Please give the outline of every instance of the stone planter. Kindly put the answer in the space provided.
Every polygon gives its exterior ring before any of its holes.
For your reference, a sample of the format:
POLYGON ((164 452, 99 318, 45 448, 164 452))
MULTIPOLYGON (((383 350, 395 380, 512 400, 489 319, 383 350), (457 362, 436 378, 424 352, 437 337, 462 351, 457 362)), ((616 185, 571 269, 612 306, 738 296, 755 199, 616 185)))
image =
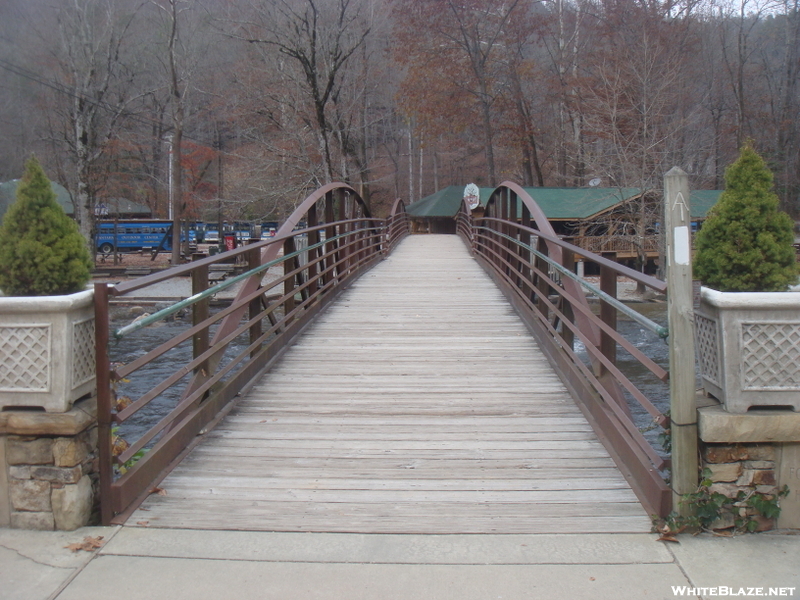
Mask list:
POLYGON ((800 292, 720 292, 703 287, 701 291, 700 307, 695 316, 695 329, 697 353, 704 390, 717 398, 728 412, 743 413, 753 407, 781 407, 800 411, 800 292))
POLYGON ((95 387, 95 353, 93 291, 88 290, 70 295, 37 297, 0 297, 0 409, 27 407, 37 407, 49 412, 67 412, 78 398, 93 392, 95 387))

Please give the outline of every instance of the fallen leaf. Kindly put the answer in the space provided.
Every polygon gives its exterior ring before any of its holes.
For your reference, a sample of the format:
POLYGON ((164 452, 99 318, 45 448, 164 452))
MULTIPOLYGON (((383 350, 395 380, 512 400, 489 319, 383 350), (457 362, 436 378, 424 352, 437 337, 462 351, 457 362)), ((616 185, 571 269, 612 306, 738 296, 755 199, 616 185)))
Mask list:
POLYGON ((130 444, 124 439, 116 435, 112 435, 112 456, 119 456, 129 448, 130 444))
POLYGON ((159 487, 153 487, 150 491, 151 494, 156 494, 162 496, 166 496, 168 492, 164 489, 159 487))
POLYGON ((591 581, 595 581, 596 580, 595 577, 589 577, 590 582, 591 581))
POLYGON ((137 521, 137 523, 135 524, 146 527, 149 526, 149 521, 137 521))
POLYGON ((88 536, 83 538, 83 542, 78 542, 65 546, 65 548, 69 549, 73 552, 83 551, 92 552, 102 547, 104 543, 103 541, 103 536, 94 537, 88 536))
POLYGON ((115 408, 116 412, 120 412, 132 404, 133 402, 131 398, 127 396, 117 396, 115 404, 115 408))
POLYGON ((663 541, 667 542, 680 543, 676 537, 678 532, 666 532, 661 534, 657 541, 663 541))

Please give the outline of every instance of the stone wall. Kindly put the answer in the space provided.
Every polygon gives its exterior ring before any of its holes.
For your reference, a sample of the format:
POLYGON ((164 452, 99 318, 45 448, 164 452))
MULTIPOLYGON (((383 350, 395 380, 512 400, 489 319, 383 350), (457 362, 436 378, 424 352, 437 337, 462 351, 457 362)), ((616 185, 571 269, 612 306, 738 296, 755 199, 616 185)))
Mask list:
MULTIPOLYGON (((777 454, 775 446, 769 443, 751 444, 717 444, 701 443, 702 468, 708 470, 713 485, 709 488, 711 492, 718 492, 730 498, 736 498, 741 491, 746 495, 754 492, 774 496, 779 490, 777 483, 777 454)), ((759 523, 758 530, 774 529, 778 525, 774 519, 766 519, 756 515, 753 510, 742 507, 742 510, 747 510, 759 523)), ((733 522, 718 524, 722 527, 732 526, 733 522)))
POLYGON ((740 491, 774 495, 786 485, 789 489, 789 495, 780 501, 781 514, 777 521, 758 518, 760 530, 775 528, 800 528, 800 413, 790 410, 752 410, 746 413, 731 413, 708 397, 699 401, 706 405, 698 408, 698 421, 699 443, 702 461, 701 467, 710 470, 711 492, 717 492, 734 499, 740 491))
POLYGON ((0 412, 0 526, 23 529, 56 530, 72 530, 90 523, 96 513, 98 481, 96 400, 92 398, 76 402, 73 408, 65 413, 50 413, 22 410, 0 412))

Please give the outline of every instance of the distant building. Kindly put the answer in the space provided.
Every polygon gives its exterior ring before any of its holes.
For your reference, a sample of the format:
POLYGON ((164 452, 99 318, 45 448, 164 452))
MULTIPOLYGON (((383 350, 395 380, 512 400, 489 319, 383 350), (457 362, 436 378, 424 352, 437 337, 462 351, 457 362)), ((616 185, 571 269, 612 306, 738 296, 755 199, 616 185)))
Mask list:
MULTIPOLYGON (((16 191, 20 180, 16 179, 9 181, 0 183, 0 220, 2 219, 9 206, 15 202, 16 198, 16 191)), ((55 182, 51 182, 51 186, 56 194, 57 201, 68 215, 73 216, 74 210, 72 200, 70 195, 66 188, 55 182)))
MULTIPOLYGON (((95 212, 97 219, 143 219, 152 217, 152 211, 145 205, 134 202, 121 198, 98 203, 95 212)), ((16 192, 20 179, 0 183, 0 221, 3 217, 7 209, 16 200, 16 192)), ((51 185, 56 195, 57 202, 61 205, 67 215, 74 217, 74 207, 71 195, 66 188, 59 184, 51 181, 51 185)))
MULTIPOLYGON (((524 189, 540 207, 556 233, 576 245, 595 253, 615 252, 621 262, 638 259, 644 253, 649 261, 654 261, 663 250, 659 246, 661 237, 659 233, 662 197, 654 193, 645 194, 638 188, 555 188, 536 187, 524 189), (643 199, 647 212, 645 237, 638 236, 637 225, 641 216, 643 199)), ((420 233, 456 233, 455 218, 461 208, 464 186, 450 186, 406 207, 412 223, 412 231, 420 233)), ((722 190, 696 190, 691 193, 691 216, 695 230, 706 217, 708 212, 721 196, 722 190)), ((494 188, 480 188, 478 214, 490 198, 494 188)), ((522 214, 519 206, 516 214, 522 214)))

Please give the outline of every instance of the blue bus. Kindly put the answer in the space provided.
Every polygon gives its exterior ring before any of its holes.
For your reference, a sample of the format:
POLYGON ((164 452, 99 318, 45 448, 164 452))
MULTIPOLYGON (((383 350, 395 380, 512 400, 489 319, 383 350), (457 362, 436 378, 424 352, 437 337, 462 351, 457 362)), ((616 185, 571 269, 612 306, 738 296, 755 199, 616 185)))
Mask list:
MULTIPOLYGON (((97 221, 95 240, 97 251, 103 254, 109 254, 115 251, 138 251, 144 248, 160 248, 167 251, 171 251, 172 245, 172 222, 163 220, 129 220, 120 222, 106 221, 97 221)), ((190 228, 189 235, 190 245, 196 242, 196 231, 190 228)))

